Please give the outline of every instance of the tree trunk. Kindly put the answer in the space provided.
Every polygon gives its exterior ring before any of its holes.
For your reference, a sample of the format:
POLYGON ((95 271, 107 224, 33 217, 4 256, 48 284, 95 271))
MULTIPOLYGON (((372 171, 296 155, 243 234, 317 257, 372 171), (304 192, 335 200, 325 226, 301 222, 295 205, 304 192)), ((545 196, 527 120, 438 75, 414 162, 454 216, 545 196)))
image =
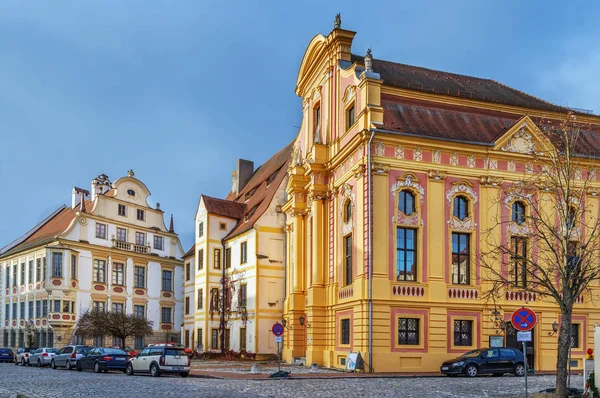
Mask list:
POLYGON ((571 327, 572 307, 572 303, 566 303, 565 307, 561 309, 561 313, 562 319, 559 327, 558 346, 557 364, 556 387, 556 394, 560 396, 567 396, 567 384, 568 370, 569 354, 571 343, 571 327))

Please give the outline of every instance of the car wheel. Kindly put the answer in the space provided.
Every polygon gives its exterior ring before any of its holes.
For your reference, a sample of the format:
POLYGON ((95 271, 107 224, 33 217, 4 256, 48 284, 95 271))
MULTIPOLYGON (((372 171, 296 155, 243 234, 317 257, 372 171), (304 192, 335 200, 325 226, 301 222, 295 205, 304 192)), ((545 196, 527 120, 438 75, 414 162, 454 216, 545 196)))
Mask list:
POLYGON ((78 360, 76 363, 76 369, 79 373, 80 372, 83 370, 80 362, 78 360))
POLYGON ((125 371, 126 374, 130 376, 134 375, 134 371, 132 366, 131 364, 127 364, 125 371))
POLYGON ((518 377, 521 377, 525 375, 525 369, 523 364, 517 364, 515 367, 514 371, 514 375, 518 377))
POLYGON ((156 364, 152 364, 150 368, 150 373, 152 377, 159 377, 160 375, 160 371, 157 365, 156 364))
POLYGON ((30 361, 29 358, 28 358, 26 362, 27 366, 31 367, 32 366, 30 361))
POLYGON ((26 365, 26 362, 24 358, 21 358, 21 365, 24 366, 26 365))
POLYGON ((17 362, 16 357, 14 361, 14 362, 17 367, 18 365, 18 360, 17 362))
POLYGON ((66 370, 72 370, 72 367, 70 359, 67 359, 66 364, 66 370))
POLYGON ((40 367, 42 367, 41 361, 39 358, 37 361, 37 365, 38 369, 40 367))
POLYGON ((57 368, 56 364, 54 360, 52 360, 51 363, 51 368, 53 369, 57 369, 57 368))
POLYGON ((96 373, 100 373, 101 371, 100 366, 98 362, 95 362, 94 367, 94 372, 96 373))
POLYGON ((465 374, 469 377, 473 377, 477 376, 478 372, 478 370, 476 366, 474 365, 468 365, 465 370, 465 374))
POLYGON ((189 372, 182 372, 184 373, 180 373, 180 376, 184 378, 189 376, 189 372))

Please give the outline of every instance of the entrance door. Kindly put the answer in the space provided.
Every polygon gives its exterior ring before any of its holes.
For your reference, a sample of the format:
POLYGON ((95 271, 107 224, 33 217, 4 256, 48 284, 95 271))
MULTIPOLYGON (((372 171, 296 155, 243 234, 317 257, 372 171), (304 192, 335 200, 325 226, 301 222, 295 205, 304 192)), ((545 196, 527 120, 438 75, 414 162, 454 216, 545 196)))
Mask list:
MULTIPOLYGON (((516 348, 522 351, 522 343, 517 341, 517 330, 513 327, 511 322, 507 320, 505 330, 506 340, 505 338, 507 348, 516 348)), ((535 354, 534 356, 535 338, 535 326, 531 331, 532 341, 527 343, 527 360, 529 368, 534 369, 534 362, 535 354)))

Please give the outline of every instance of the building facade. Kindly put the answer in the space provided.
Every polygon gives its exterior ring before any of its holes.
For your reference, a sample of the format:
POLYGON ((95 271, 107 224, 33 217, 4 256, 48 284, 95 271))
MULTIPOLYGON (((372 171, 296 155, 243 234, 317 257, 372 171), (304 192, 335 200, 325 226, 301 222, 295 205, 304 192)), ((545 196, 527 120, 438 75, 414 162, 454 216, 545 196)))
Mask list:
MULTIPOLYGON (((530 362, 535 370, 555 370, 557 337, 552 325, 560 319, 557 306, 527 292, 507 290, 496 308, 484 299, 486 289, 479 254, 486 246, 483 232, 489 229, 498 215, 507 218, 528 199, 507 193, 503 188, 522 179, 532 172, 533 154, 544 140, 536 123, 543 118, 563 120, 569 111, 491 80, 464 76, 374 59, 369 51, 362 57, 351 53, 355 33, 336 27, 328 36, 316 35, 307 47, 299 71, 295 93, 303 99, 303 120, 294 150, 287 188, 288 199, 283 208, 286 215, 286 295, 284 305, 284 359, 344 368, 349 351, 358 351, 375 372, 422 371, 437 372, 442 361, 478 347, 488 347, 493 336, 504 336, 504 346, 516 346, 516 335, 509 322, 512 311, 526 305, 538 312, 539 322, 534 329, 530 362)), ((580 370, 585 352, 593 343, 593 325, 600 323, 600 311, 590 299, 577 302, 573 317, 575 337, 572 356, 580 370)), ((496 232, 497 240, 519 237, 521 224, 507 223, 507 228, 496 232)), ((600 118, 581 112, 577 119, 591 125, 592 134, 599 135, 600 118)), ((593 192, 586 196, 586 203, 597 210, 599 198, 593 192)), ((596 166, 592 162, 583 174, 595 172, 596 166)), ((591 184, 599 189, 598 177, 591 184)))
POLYGON ((130 170, 127 175, 112 183, 106 175, 100 175, 91 182, 91 191, 73 187, 71 207, 62 206, 23 236, 0 250, 1 285, 3 294, 0 300, 2 310, 0 335, 5 347, 26 347, 28 336, 35 340, 35 345, 61 347, 70 343, 87 343, 97 345, 120 344, 110 336, 75 336, 78 315, 94 308, 113 311, 123 311, 145 317, 153 322, 154 334, 145 338, 133 338, 125 343, 138 349, 149 343, 167 340, 178 341, 183 317, 183 296, 180 288, 183 276, 182 247, 174 230, 172 215, 170 229, 165 228, 164 214, 158 203, 154 209, 148 205, 149 190, 130 170))
POLYGON ((233 172, 232 190, 224 200, 201 195, 196 216, 196 234, 195 245, 185 254, 185 306, 183 342, 195 347, 200 351, 219 351, 223 348, 260 354, 273 354, 278 351, 271 332, 271 326, 282 319, 283 303, 284 253, 284 231, 285 219, 280 207, 285 202, 285 188, 292 147, 290 143, 255 171, 251 161, 239 160, 237 169, 233 172))

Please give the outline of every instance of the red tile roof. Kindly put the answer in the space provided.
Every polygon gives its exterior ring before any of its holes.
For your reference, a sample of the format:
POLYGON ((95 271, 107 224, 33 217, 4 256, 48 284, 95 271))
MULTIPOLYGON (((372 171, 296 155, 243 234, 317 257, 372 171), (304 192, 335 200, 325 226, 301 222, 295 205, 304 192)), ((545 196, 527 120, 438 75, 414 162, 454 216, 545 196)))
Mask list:
POLYGON ((195 255, 195 243, 184 255, 182 258, 185 259, 189 257, 191 257, 195 255))
POLYGON ((237 219, 241 218, 244 213, 246 206, 244 203, 238 203, 233 201, 222 199, 210 197, 205 195, 200 195, 205 205, 207 212, 213 214, 230 218, 237 219))

